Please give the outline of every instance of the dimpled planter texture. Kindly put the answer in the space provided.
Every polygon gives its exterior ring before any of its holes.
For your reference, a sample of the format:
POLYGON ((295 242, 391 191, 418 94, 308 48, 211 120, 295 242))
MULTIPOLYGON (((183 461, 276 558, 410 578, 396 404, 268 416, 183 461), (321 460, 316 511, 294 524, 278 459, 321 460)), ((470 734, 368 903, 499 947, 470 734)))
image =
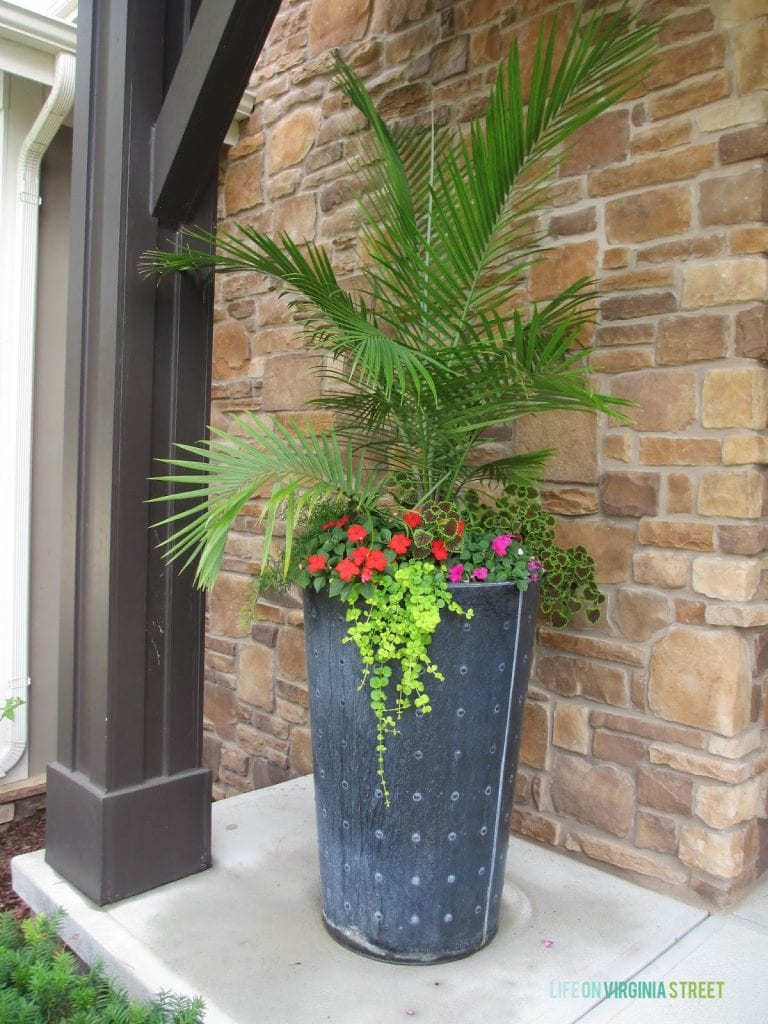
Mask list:
POLYGON ((497 931, 524 703, 534 642, 538 587, 521 594, 513 584, 451 585, 458 603, 475 611, 471 621, 446 613, 436 632, 430 652, 447 679, 430 682, 431 714, 402 716, 398 735, 389 738, 385 769, 392 805, 385 806, 376 772, 374 721, 366 690, 360 690, 361 665, 355 645, 341 643, 346 633, 345 604, 324 594, 305 593, 305 622, 314 756, 315 788, 324 925, 345 946, 371 957, 405 963, 432 963, 466 956, 488 943, 497 931))

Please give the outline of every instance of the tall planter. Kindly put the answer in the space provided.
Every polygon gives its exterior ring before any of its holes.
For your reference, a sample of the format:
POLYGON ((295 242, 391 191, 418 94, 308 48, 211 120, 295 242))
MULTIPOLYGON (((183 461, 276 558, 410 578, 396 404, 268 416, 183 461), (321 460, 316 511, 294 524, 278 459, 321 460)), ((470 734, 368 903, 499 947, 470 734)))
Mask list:
POLYGON ((305 622, 314 758, 316 804, 324 923, 336 940, 367 956, 402 963, 432 963, 466 956, 487 944, 497 932, 522 719, 535 632, 537 587, 521 593, 513 583, 451 585, 458 603, 475 611, 472 620, 445 614, 433 639, 431 653, 446 678, 430 685, 433 711, 426 716, 407 712, 389 743, 385 769, 392 805, 386 808, 376 771, 374 720, 365 690, 360 690, 362 667, 354 644, 342 642, 347 630, 345 604, 322 593, 305 592, 305 622))

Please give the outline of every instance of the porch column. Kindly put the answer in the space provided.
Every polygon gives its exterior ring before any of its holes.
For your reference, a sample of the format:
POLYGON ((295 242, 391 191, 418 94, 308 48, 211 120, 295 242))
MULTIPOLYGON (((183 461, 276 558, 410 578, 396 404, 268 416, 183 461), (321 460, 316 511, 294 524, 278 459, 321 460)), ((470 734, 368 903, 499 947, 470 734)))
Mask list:
POLYGON ((180 225, 189 222, 211 229, 215 223, 218 150, 280 1, 254 4, 253 0, 81 0, 79 12, 70 259, 65 477, 65 562, 63 572, 58 761, 48 767, 47 860, 57 871, 101 905, 207 868, 210 862, 210 775, 202 766, 203 598, 191 587, 191 577, 165 567, 154 548, 161 535, 149 525, 167 514, 163 506, 146 506, 152 490, 147 477, 164 470, 155 460, 170 453, 171 442, 202 438, 208 417, 212 290, 182 277, 157 285, 138 276, 137 263, 144 249, 170 246, 180 225))

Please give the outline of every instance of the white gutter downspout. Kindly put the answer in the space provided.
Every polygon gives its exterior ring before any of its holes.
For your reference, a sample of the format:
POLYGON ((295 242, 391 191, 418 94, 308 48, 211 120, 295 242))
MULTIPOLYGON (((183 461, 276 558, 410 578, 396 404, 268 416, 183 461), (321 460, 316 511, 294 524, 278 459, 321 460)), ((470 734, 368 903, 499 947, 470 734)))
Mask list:
POLYGON ((0 748, 0 777, 4 777, 22 757, 26 749, 28 733, 29 639, 30 561, 30 510, 34 356, 36 321, 40 166, 45 152, 73 105, 76 59, 72 53, 58 53, 52 88, 21 148, 18 165, 14 253, 13 328, 8 362, 9 380, 16 382, 16 401, 8 411, 11 435, 8 439, 11 462, 11 478, 15 499, 11 525, 13 587, 10 613, 11 627, 10 676, 6 683, 8 696, 22 698, 25 702, 15 713, 14 721, 5 727, 10 729, 10 741, 0 748))

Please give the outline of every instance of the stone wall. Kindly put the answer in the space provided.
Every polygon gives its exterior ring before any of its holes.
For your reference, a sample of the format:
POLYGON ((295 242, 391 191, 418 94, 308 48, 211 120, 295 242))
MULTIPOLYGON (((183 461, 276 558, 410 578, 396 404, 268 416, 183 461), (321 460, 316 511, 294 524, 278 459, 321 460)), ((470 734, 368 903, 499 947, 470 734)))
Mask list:
MULTIPOLYGON (((715 905, 727 902, 764 867, 768 857, 766 825, 768 602, 764 569, 768 394, 766 308, 768 45, 768 5, 764 0, 654 1, 643 6, 643 16, 664 15, 661 62, 649 73, 646 86, 585 130, 563 164, 547 218, 553 257, 530 274, 530 298, 545 298, 579 275, 596 274, 602 294, 591 369, 602 389, 637 401, 633 427, 577 415, 543 417, 517 425, 518 447, 558 446, 546 483, 546 501, 558 516, 562 541, 586 543, 596 556, 607 611, 595 627, 581 621, 563 632, 542 626, 527 712, 514 826, 522 834, 623 870, 645 884, 695 892, 715 905)), ((352 274, 357 258, 355 209, 348 183, 361 120, 346 109, 328 79, 328 50, 337 46, 364 75, 386 114, 419 119, 434 104, 439 122, 463 123, 480 110, 499 57, 518 33, 525 55, 542 16, 573 17, 573 4, 526 0, 286 0, 254 76, 257 109, 222 163, 221 216, 224 228, 239 220, 326 244, 339 275, 352 274)), ((252 506, 231 535, 223 572, 209 602, 206 748, 220 798, 311 770, 301 606, 290 598, 262 603, 256 625, 243 622, 239 610, 261 550, 252 506)), ((319 388, 312 359, 278 294, 255 274, 222 279, 218 284, 212 421, 228 428, 236 410, 302 414, 322 426, 323 415, 306 407, 319 388)))

